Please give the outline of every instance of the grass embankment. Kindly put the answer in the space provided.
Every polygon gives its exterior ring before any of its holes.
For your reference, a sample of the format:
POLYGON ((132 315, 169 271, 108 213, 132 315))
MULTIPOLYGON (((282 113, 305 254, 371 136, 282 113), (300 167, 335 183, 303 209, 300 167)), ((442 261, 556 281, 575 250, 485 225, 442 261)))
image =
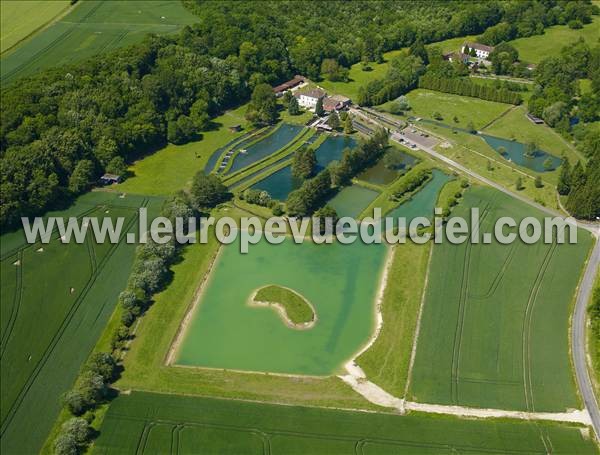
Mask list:
POLYGON ((538 63, 543 59, 555 54, 560 47, 570 44, 582 38, 591 46, 597 43, 600 38, 600 16, 593 16, 593 20, 590 24, 586 24, 580 29, 572 29, 565 25, 559 25, 546 28, 543 35, 536 35, 524 38, 520 38, 509 42, 519 53, 519 57, 524 61, 534 63, 538 63))
POLYGON ((4 0, 0 2, 1 31, 0 38, 0 52, 3 53, 16 45, 23 40, 29 37, 49 23, 62 13, 69 7, 71 2, 67 0, 41 1, 37 0, 21 1, 8 1, 4 0))
POLYGON ((95 453, 167 453, 175 446, 180 453, 194 453, 201 447, 203 452, 225 454, 263 454, 266 446, 273 455, 318 453, 341 454, 363 453, 374 454, 388 454, 513 453, 546 453, 546 443, 557 453, 598 453, 591 438, 586 438, 577 427, 546 422, 532 423, 527 421, 462 419, 449 416, 437 416, 415 413, 403 416, 254 403, 240 401, 134 392, 130 395, 118 397, 109 411, 95 448, 95 453))
POLYGON ((283 309, 286 319, 294 325, 300 325, 309 323, 315 320, 316 315, 311 306, 306 299, 297 293, 290 289, 275 285, 269 285, 258 290, 253 298, 253 302, 258 303, 264 303, 270 305, 278 305, 283 309))
POLYGON ((387 283, 384 293, 381 308, 383 323, 380 333, 371 347, 364 353, 357 358, 356 362, 365 372, 369 380, 380 386, 389 393, 398 397, 404 396, 421 299, 427 273, 428 261, 431 244, 418 245, 411 242, 393 247, 393 258, 388 274, 387 283))

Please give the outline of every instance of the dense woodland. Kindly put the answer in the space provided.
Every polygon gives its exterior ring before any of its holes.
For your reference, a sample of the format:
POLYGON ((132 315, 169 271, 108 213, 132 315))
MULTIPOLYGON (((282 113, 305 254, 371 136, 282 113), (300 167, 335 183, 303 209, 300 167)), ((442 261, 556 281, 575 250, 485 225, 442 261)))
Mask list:
POLYGON ((489 42, 505 38, 501 34, 508 26, 511 36, 527 36, 542 32, 545 26, 577 20, 585 24, 591 13, 589 2, 548 0, 514 1, 505 0, 478 2, 467 1, 341 2, 310 1, 300 2, 208 2, 187 0, 185 5, 198 16, 198 23, 171 37, 150 36, 141 44, 99 56, 72 66, 50 69, 2 88, 0 144, 1 168, 0 225, 15 225, 20 216, 38 214, 88 189, 102 172, 122 173, 128 161, 170 143, 180 143, 200 139, 203 131, 214 127, 210 119, 226 109, 245 103, 259 84, 280 82, 298 73, 318 79, 322 69, 343 79, 345 67, 361 61, 365 64, 382 61, 384 51, 410 46, 410 51, 393 62, 385 79, 372 81, 361 92, 366 104, 387 101, 415 87, 429 60, 424 44, 462 35, 488 33, 489 42))
POLYGON ((566 163, 562 166, 558 189, 560 195, 568 195, 566 207, 575 217, 591 219, 600 216, 600 129, 589 126, 591 122, 600 121, 600 44, 590 48, 583 40, 563 47, 559 55, 546 58, 540 64, 535 73, 536 88, 528 104, 529 111, 542 118, 551 126, 555 128, 564 135, 575 139, 579 149, 590 159, 585 167, 579 162, 572 167, 566 163), (581 94, 579 80, 584 78, 591 79, 591 92, 581 94))

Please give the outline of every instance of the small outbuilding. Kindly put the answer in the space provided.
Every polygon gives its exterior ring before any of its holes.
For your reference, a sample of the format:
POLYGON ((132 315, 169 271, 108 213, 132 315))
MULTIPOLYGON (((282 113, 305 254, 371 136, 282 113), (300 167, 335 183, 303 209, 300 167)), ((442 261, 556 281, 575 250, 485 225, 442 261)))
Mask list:
POLYGON ((122 177, 119 175, 107 173, 100 178, 100 183, 107 185, 118 183, 122 182, 122 177))
POLYGON ((236 124, 229 127, 229 131, 232 132, 238 132, 242 130, 242 126, 240 124, 236 124))

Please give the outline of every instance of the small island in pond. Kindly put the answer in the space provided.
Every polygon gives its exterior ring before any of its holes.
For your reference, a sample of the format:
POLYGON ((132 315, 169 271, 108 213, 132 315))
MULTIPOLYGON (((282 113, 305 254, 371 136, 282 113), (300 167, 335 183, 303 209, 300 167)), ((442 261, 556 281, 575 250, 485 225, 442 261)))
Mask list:
POLYGON ((253 306, 268 307, 274 308, 289 327, 296 329, 309 329, 313 327, 316 322, 317 318, 314 307, 302 296, 291 289, 276 285, 269 285, 257 289, 252 295, 249 303, 253 306))

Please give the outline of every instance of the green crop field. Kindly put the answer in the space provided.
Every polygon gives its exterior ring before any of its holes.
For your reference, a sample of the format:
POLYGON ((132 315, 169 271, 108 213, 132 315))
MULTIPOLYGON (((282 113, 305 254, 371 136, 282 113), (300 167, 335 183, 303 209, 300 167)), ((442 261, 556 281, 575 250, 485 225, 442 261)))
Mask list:
POLYGON ((593 16, 593 21, 589 24, 584 25, 583 29, 571 29, 565 25, 559 25, 546 28, 544 34, 521 38, 508 42, 518 50, 520 59, 527 62, 538 63, 545 58, 555 54, 561 47, 572 43, 576 41, 581 37, 591 46, 598 43, 600 36, 600 16, 593 16))
POLYGON ((122 395, 111 405, 93 450, 96 454, 119 453, 172 453, 267 454, 375 454, 530 453, 547 453, 541 435, 552 446, 552 453, 597 453, 597 448, 589 437, 584 436, 579 428, 548 423, 504 420, 464 420, 452 417, 430 416, 416 413, 404 416, 273 405, 239 401, 134 392, 129 395, 122 395))
POLYGON ((0 3, 0 23, 1 27, 0 38, 0 52, 4 52, 32 34, 37 30, 47 24, 69 7, 70 3, 68 0, 58 0, 54 1, 40 0, 19 1, 15 0, 2 0, 0 3))
MULTIPOLYGON (((2 236, 1 273, 2 277, 1 384, 2 450, 11 453, 17 450, 31 452, 39 450, 60 408, 60 395, 70 387, 84 361, 98 338, 114 308, 118 294, 124 287, 133 259, 134 245, 126 244, 124 240, 117 244, 106 243, 98 244, 89 236, 83 244, 61 242, 57 231, 49 244, 27 244, 21 231, 2 236)), ((82 196, 73 207, 53 215, 62 216, 123 217, 128 231, 136 229, 138 207, 147 205, 153 214, 160 201, 137 196, 119 198, 118 194, 97 192, 82 196)))
MULTIPOLYGON (((591 245, 591 238, 587 232, 579 230, 578 243, 561 245, 538 242, 530 246, 518 241, 506 246, 494 241, 489 245, 466 243, 454 246, 448 242, 435 245, 409 395, 415 401, 492 408, 537 411, 559 411, 580 407, 571 370, 569 350, 569 319, 572 311, 573 297, 583 265, 591 245)), ((464 202, 456 208, 454 214, 468 218, 468 209, 479 206, 482 215, 481 228, 482 232, 493 232, 493 224, 499 216, 510 216, 517 220, 530 215, 541 219, 541 214, 530 207, 492 189, 476 187, 465 193, 464 202)))
POLYGON ((185 25, 194 23, 195 17, 178 1, 161 1, 153 0, 131 1, 105 1, 85 0, 67 15, 2 57, 0 75, 3 84, 26 75, 32 74, 42 69, 79 61, 100 53, 139 42, 149 33, 167 34, 175 32, 185 25))

